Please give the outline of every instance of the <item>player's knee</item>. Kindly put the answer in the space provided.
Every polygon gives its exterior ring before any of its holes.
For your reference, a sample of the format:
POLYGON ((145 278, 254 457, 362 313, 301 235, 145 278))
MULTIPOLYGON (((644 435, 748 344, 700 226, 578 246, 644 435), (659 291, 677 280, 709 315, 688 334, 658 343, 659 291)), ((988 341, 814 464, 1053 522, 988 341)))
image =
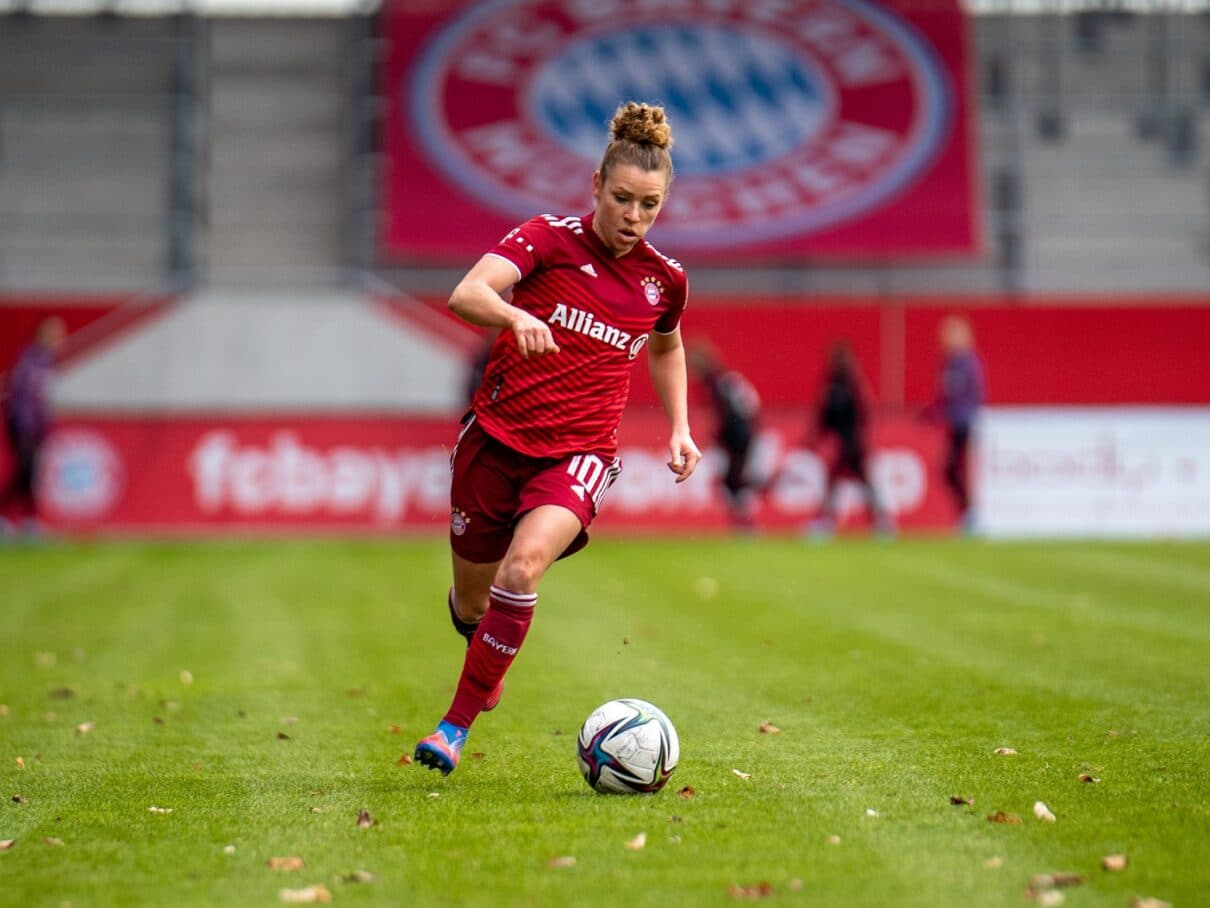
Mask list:
POLYGON ((497 585, 512 592, 523 593, 535 592, 538 583, 548 567, 546 555, 537 547, 516 547, 510 551, 501 564, 497 576, 497 585))

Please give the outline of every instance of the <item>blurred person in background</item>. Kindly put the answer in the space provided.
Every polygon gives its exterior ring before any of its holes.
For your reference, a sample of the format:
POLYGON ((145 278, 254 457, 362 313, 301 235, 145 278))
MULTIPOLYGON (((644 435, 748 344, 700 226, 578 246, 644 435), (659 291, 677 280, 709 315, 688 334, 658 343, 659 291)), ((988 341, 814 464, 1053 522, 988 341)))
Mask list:
POLYGON ((945 481, 953 495, 962 529, 970 533, 974 528, 975 520, 970 501, 968 481, 969 450, 973 425, 985 398, 985 381, 983 364, 976 352, 973 331, 968 319, 952 314, 941 321, 937 337, 943 354, 937 395, 924 412, 925 418, 943 423, 947 430, 948 444, 944 472, 945 481))
POLYGON ((877 532, 888 535, 894 531, 893 521, 883 506, 867 471, 868 435, 872 395, 848 343, 839 340, 831 346, 813 421, 808 433, 808 447, 822 447, 827 466, 827 480, 821 514, 808 527, 810 535, 824 539, 834 534, 837 524, 837 499, 841 480, 847 476, 862 484, 871 520, 877 532))
POLYGON ((36 484, 39 455, 54 423, 50 391, 56 356, 61 348, 66 335, 64 322, 58 317, 49 317, 38 324, 33 342, 19 357, 9 375, 4 394, 4 414, 5 434, 11 448, 14 464, 11 474, 0 491, 0 531, 9 531, 6 518, 12 515, 22 530, 33 533, 38 529, 38 513, 36 484))
POLYGON ((730 516, 735 526, 743 530, 753 529, 756 489, 748 474, 750 455, 758 424, 761 404, 759 394, 749 380, 734 369, 727 369, 710 345, 698 342, 689 352, 690 367, 709 392, 716 419, 716 439, 726 458, 726 464, 720 479, 730 516))

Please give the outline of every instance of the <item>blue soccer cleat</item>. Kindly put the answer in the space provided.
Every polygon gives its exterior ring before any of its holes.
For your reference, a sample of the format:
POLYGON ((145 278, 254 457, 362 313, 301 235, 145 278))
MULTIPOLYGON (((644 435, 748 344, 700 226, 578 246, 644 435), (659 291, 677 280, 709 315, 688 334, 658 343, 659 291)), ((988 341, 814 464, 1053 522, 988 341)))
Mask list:
POLYGON ((438 769, 445 775, 449 775, 458 765, 462 748, 467 738, 468 729, 443 721, 438 724, 434 733, 422 739, 416 746, 414 758, 417 762, 431 769, 438 769))

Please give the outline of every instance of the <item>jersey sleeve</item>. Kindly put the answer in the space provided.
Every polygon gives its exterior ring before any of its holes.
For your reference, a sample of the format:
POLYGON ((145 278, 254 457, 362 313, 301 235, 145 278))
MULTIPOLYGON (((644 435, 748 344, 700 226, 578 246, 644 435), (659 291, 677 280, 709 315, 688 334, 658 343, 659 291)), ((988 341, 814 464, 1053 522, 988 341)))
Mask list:
POLYGON ((670 334, 677 330, 683 313, 687 303, 688 288, 687 279, 683 272, 675 272, 677 278, 670 288, 670 306, 657 320, 654 331, 661 334, 670 334))
POLYGON ((548 256, 554 244, 550 227, 543 218, 539 217, 530 220, 514 228, 494 247, 487 253, 508 261, 517 269, 519 281, 527 277, 541 265, 544 258, 548 256))

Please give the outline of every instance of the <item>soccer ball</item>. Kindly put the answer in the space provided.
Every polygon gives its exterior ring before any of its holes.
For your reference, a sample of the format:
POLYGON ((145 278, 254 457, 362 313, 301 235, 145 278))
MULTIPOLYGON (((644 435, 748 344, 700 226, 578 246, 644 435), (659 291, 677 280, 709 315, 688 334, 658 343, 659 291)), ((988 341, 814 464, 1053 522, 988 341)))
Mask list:
POLYGON ((637 699, 619 699, 607 702, 591 713, 582 726, 578 739, 578 756, 581 772, 590 786, 601 793, 641 793, 658 791, 667 783, 679 760, 679 740, 675 729, 665 714, 651 703, 637 699))

